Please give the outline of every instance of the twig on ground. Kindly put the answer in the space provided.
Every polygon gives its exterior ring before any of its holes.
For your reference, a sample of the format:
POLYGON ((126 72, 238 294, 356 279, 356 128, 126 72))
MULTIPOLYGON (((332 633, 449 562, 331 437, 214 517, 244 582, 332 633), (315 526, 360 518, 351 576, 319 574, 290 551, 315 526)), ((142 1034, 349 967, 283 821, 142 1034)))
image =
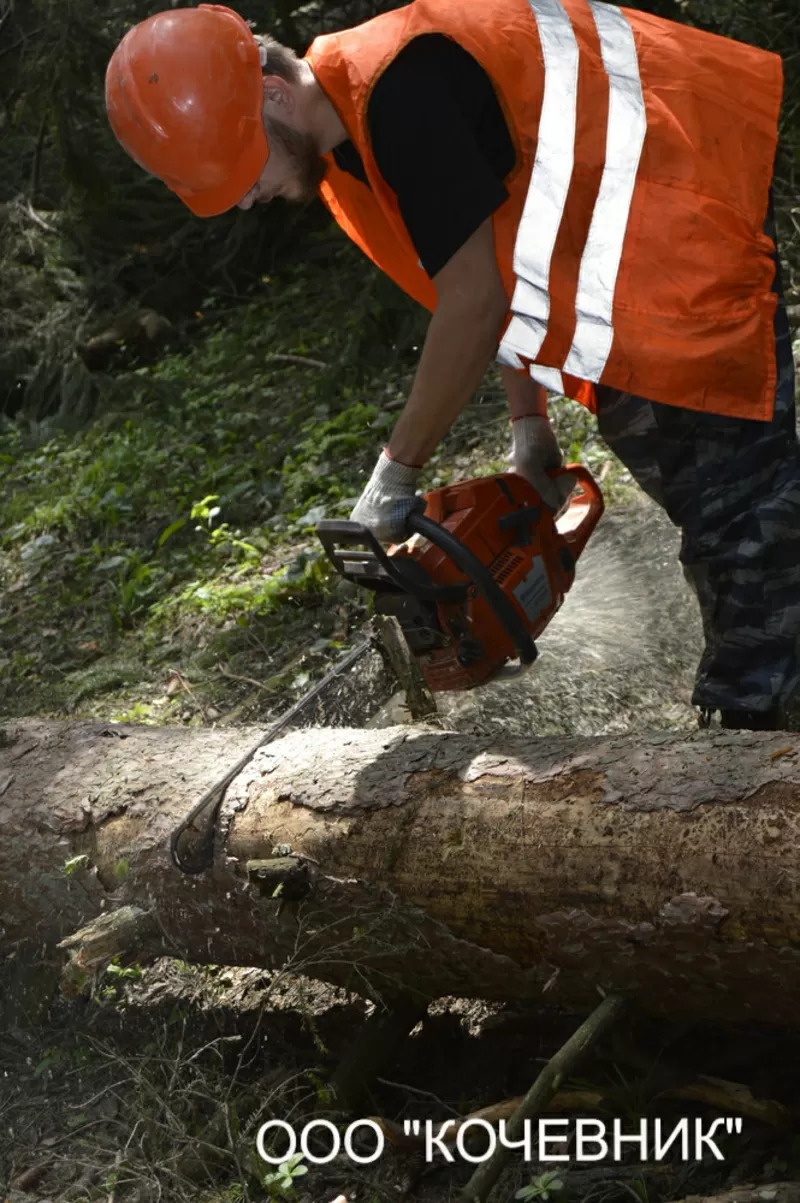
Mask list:
POLYGON ((221 662, 216 664, 216 670, 224 677, 231 680, 251 685, 256 689, 268 693, 273 693, 275 689, 249 676, 237 674, 230 671, 221 662))
POLYGON ((275 362, 283 362, 305 366, 310 366, 326 370, 331 366, 326 362, 313 358, 301 355, 282 353, 274 353, 267 356, 267 360, 275 362))
MULTIPOLYGON (((440 1097, 433 1092, 411 1085, 397 1082, 380 1077, 376 1078, 377 1083, 430 1099, 449 1111, 455 1116, 459 1114, 456 1110, 443 1102, 440 1097)), ((424 1145, 424 1138, 420 1136, 420 1140, 424 1145)))
POLYGON ((610 995, 603 1001, 544 1067, 508 1123, 506 1142, 498 1144, 490 1158, 480 1164, 465 1187, 462 1197, 466 1203, 485 1203, 494 1185, 510 1159, 513 1147, 520 1142, 526 1123, 542 1112, 565 1078, 572 1074, 587 1053, 617 1021, 625 1009, 625 1001, 620 996, 610 995))

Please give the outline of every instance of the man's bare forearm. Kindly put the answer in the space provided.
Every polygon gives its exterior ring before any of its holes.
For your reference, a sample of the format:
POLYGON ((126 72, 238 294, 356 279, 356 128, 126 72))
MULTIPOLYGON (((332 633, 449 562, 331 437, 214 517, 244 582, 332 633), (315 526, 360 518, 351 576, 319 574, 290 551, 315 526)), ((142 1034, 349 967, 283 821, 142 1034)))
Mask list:
POLYGON ((546 389, 532 380, 528 374, 503 366, 501 370, 501 376, 506 392, 512 419, 528 416, 547 416, 548 396, 546 389))
POLYGON ((389 441, 388 452, 395 459, 407 464, 424 465, 480 384, 496 352, 505 312, 496 306, 480 304, 473 299, 456 297, 441 300, 431 319, 413 386, 406 404, 389 441))

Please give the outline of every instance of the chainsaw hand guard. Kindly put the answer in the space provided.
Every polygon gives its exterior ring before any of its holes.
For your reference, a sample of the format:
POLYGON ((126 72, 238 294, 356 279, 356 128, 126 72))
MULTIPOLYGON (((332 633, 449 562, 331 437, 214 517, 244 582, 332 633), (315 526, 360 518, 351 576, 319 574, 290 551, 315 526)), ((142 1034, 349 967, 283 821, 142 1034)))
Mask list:
MULTIPOLYGON (((423 580, 415 581, 411 575, 403 571, 401 564, 388 554, 372 532, 359 523, 346 520, 323 520, 316 526, 316 532, 328 557, 338 573, 346 579, 375 588, 374 583, 384 577, 397 587, 424 601, 462 601, 466 594, 467 585, 439 586, 428 584, 423 580)), ((421 516, 413 513, 409 518, 409 526, 421 516)))

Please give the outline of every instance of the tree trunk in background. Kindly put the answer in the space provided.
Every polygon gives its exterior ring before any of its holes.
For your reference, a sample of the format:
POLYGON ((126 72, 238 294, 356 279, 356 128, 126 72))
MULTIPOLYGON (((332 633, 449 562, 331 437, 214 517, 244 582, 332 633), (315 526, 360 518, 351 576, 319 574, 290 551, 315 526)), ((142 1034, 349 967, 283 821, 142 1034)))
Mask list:
POLYGON ((623 993, 654 1014, 797 1023, 800 1018, 800 735, 724 732, 581 740, 553 739, 497 743, 424 728, 298 730, 261 750, 230 787, 219 820, 214 869, 191 878, 173 868, 167 836, 199 796, 258 738, 258 731, 59 724, 28 720, 7 726, 0 749, 0 953, 22 957, 42 948, 57 962, 56 942, 104 911, 129 903, 151 913, 154 929, 142 956, 165 953, 198 962, 276 967, 288 959, 298 971, 378 997, 400 986, 428 996, 452 994, 594 1006, 600 991, 623 993), (89 858, 69 874, 64 863, 80 856, 89 858))

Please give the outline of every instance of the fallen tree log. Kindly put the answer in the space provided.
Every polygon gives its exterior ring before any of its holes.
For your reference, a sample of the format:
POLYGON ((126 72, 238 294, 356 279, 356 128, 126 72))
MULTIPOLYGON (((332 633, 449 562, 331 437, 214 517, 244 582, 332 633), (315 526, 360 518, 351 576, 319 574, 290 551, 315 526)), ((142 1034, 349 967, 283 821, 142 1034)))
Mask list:
POLYGON ((85 947, 146 958, 166 953, 197 962, 275 967, 289 960, 295 969, 380 999, 401 989, 429 997, 446 994, 558 1002, 591 1009, 601 991, 622 993, 654 1014, 797 1023, 800 1016, 800 736, 726 732, 591 739, 520 740, 506 745, 426 728, 299 730, 262 749, 230 787, 220 812, 213 870, 196 877, 183 876, 170 862, 167 836, 197 798, 257 739, 258 732, 23 721, 6 727, 0 750, 0 953, 20 957, 39 947, 58 960, 57 943, 111 908, 130 907, 119 923, 95 932, 85 947), (137 935, 129 951, 125 931, 137 935))

